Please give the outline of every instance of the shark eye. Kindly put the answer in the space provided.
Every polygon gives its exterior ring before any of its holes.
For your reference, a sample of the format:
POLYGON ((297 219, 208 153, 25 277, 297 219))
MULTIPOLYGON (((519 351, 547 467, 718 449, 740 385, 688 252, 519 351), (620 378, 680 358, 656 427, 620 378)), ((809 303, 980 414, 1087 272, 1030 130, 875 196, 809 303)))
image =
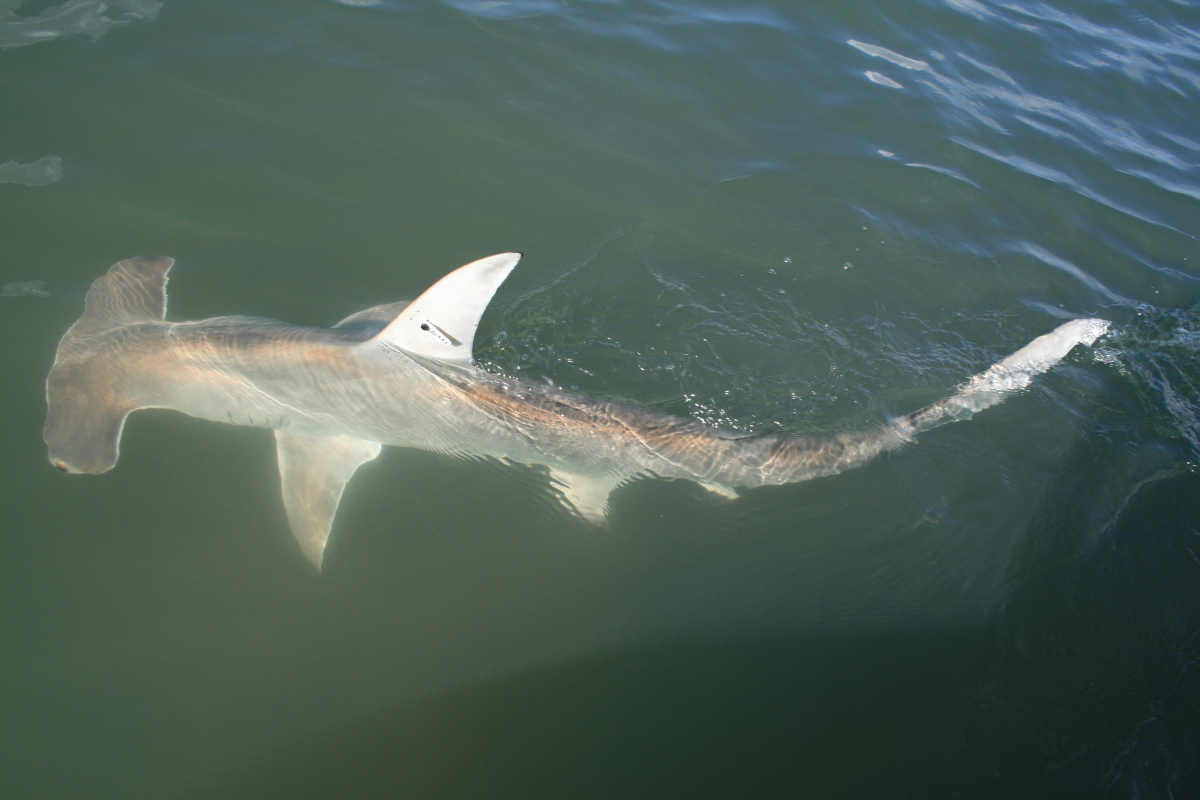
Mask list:
POLYGON ((60 471, 65 473, 69 471, 69 469, 66 463, 61 461, 57 461, 54 466, 60 471))

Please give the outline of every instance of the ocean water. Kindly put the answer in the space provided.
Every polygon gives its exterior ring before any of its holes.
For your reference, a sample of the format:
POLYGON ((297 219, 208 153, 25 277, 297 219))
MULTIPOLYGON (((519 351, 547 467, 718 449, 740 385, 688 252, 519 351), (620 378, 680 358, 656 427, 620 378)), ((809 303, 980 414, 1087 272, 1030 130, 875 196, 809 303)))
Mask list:
POLYGON ((0 795, 13 798, 584 797, 1187 797, 1200 795, 1200 8, 1194 0, 922 0, 876 4, 635 0, 237 0, 0 0, 0 411, 0 795), (243 313, 326 326, 363 307, 415 296, 456 265, 509 249, 526 254, 483 318, 475 355, 489 371, 740 430, 783 430, 803 435, 863 429, 946 396, 962 380, 1070 317, 1103 316, 1114 329, 1004 404, 853 472, 723 500, 690 483, 639 479, 613 493, 605 528, 574 518, 542 469, 389 448, 348 486, 320 576, 289 535, 270 433, 145 410, 129 417, 117 468, 101 476, 60 476, 44 457, 44 378, 92 280, 126 256, 172 255, 169 320, 243 313))

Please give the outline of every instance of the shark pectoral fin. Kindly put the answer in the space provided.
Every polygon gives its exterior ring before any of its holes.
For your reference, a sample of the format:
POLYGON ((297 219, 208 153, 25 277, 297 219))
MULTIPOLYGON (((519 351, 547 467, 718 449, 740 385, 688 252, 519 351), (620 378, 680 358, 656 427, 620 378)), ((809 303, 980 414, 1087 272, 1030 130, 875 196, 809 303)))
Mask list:
POLYGON ((739 494, 732 488, 721 484, 707 483, 701 483, 700 486, 710 492, 730 500, 735 500, 739 498, 739 494))
POLYGON ((324 553, 333 520, 346 484, 361 465, 375 458, 380 452, 381 444, 344 436, 334 437, 307 437, 277 429, 276 435, 283 501, 292 531, 305 554, 320 572, 324 553))
POLYGON ((553 468, 551 474, 552 481, 567 503, 575 512, 589 521, 601 525, 605 524, 608 499, 611 492, 624 481, 624 477, 601 476, 597 477, 564 472, 553 468))
POLYGON ((384 329, 373 340, 416 355, 464 366, 471 365, 473 340, 481 318, 495 292, 521 258, 520 253, 503 253, 472 262, 446 275, 410 304, 384 329))

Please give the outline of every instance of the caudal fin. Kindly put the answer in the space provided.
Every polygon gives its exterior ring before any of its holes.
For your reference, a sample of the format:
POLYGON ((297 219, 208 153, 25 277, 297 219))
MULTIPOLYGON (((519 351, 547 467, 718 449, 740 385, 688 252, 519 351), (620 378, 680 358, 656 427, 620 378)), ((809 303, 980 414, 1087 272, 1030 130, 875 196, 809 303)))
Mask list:
POLYGON ((118 457, 119 441, 125 418, 139 404, 124 392, 122 353, 124 330, 134 325, 160 323, 165 319, 167 274, 174 262, 169 258, 132 258, 117 263, 91 286, 85 302, 85 312, 60 340, 55 362, 47 378, 47 417, 43 432, 52 465, 64 472, 100 473, 112 468, 118 457))
POLYGON ((998 362, 987 370, 970 378, 955 395, 895 421, 892 425, 903 434, 910 436, 950 422, 968 419, 976 413, 1001 402, 1014 393, 1028 386, 1034 377, 1049 370, 1078 345, 1089 346, 1109 329, 1110 322, 1099 319, 1077 319, 1063 324, 998 362))

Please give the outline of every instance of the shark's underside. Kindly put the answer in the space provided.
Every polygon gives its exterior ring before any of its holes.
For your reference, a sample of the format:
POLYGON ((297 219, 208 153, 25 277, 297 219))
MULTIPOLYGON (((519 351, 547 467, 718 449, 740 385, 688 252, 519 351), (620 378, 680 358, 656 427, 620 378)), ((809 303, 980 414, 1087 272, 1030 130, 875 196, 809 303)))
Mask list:
POLYGON ((115 466, 123 421, 132 410, 162 406, 208 420, 275 429, 284 503, 292 530, 307 557, 319 568, 343 488, 359 466, 377 456, 382 444, 419 448, 463 456, 485 456, 547 466, 571 507, 589 519, 603 520, 610 491, 636 474, 688 479, 732 497, 735 488, 794 482, 840 472, 909 441, 922 430, 968 417, 1028 385, 1033 376, 1049 369, 1078 344, 1090 344, 1108 328, 1104 320, 1080 319, 1067 322, 964 383, 953 396, 868 432, 807 438, 780 433, 737 436, 696 422, 560 393, 553 389, 471 373, 471 349, 477 325, 493 294, 520 258, 511 252, 476 261, 449 274, 413 302, 379 306, 354 315, 328 330, 248 317, 225 317, 178 323, 165 322, 165 286, 172 259, 129 259, 115 264, 89 290, 84 314, 63 337, 47 381, 48 413, 44 431, 51 463, 64 472, 102 473, 115 466))

